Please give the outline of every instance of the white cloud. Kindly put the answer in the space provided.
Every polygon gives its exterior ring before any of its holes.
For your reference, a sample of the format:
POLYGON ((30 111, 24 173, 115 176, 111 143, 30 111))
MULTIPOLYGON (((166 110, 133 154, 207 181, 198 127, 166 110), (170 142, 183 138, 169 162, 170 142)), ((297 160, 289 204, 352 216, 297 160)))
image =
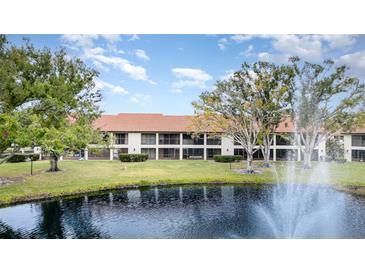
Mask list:
POLYGON ((140 40, 140 38, 137 34, 133 34, 128 40, 129 41, 133 41, 140 40))
POLYGON ((302 58, 308 60, 317 60, 321 59, 322 55, 322 45, 320 40, 316 39, 312 36, 308 36, 306 35, 302 36, 294 35, 281 35, 276 37, 272 44, 273 48, 278 51, 285 55, 294 56, 292 55, 297 55, 302 58))
MULTIPOLYGON (((115 47, 114 43, 120 40, 120 35, 62 35, 61 40, 68 44, 75 45, 81 49, 83 53, 81 57, 85 59, 90 59, 96 67, 101 68, 107 69, 106 66, 109 65, 120 70, 125 73, 131 78, 135 80, 147 81, 151 84, 157 84, 153 81, 148 78, 145 67, 134 65, 127 60, 123 58, 117 56, 105 55, 106 50, 100 47, 94 47, 94 43, 100 36, 104 39, 109 43, 108 47, 110 51, 120 53, 124 51, 117 51, 115 47)), ((146 54, 144 56, 139 52, 140 56, 149 58, 146 54)), ((133 39, 140 39, 132 36, 133 39)))
POLYGON ((114 34, 103 34, 99 35, 95 34, 66 34, 61 36, 61 40, 69 45, 72 44, 78 47, 87 48, 93 47, 94 43, 97 39, 102 38, 106 40, 108 44, 113 44, 121 40, 120 35, 114 34))
POLYGON ((252 56, 252 54, 254 47, 253 45, 249 45, 246 50, 243 51, 239 54, 247 57, 252 56))
POLYGON ((106 50, 100 47, 95 47, 97 48, 87 48, 84 50, 84 54, 88 55, 91 54, 89 55, 99 54, 103 54, 105 51, 106 50))
POLYGON ((108 88, 112 93, 117 94, 121 94, 121 95, 125 94, 129 94, 129 92, 122 87, 118 85, 114 85, 110 83, 103 81, 99 79, 98 78, 95 82, 95 88, 103 90, 102 89, 108 88))
POLYGON ((272 52, 261 52, 257 55, 260 60, 274 62, 282 63, 288 61, 289 57, 294 56, 298 56, 303 59, 309 61, 317 61, 322 59, 323 51, 321 40, 318 36, 310 35, 272 35, 268 36, 261 36, 262 39, 272 39, 272 52))
POLYGON ((218 46, 220 50, 225 50, 228 43, 228 40, 225 38, 221 38, 218 42, 218 46))
MULTIPOLYGON (((343 55, 339 58, 340 63, 344 63, 350 67, 356 70, 364 70, 365 68, 365 50, 361 51, 360 51, 349 54, 343 55)), ((365 71, 362 71, 362 75, 364 72, 365 71)))
POLYGON ((272 52, 262 52, 257 56, 262 60, 277 62, 287 62, 290 56, 298 56, 304 60, 313 61, 318 61, 322 59, 326 50, 331 49, 347 49, 356 43, 356 36, 350 35, 270 35, 266 36, 258 36, 263 39, 272 39, 272 52), (326 46, 328 42, 328 48, 326 46))
POLYGON ((119 34, 101 34, 100 36, 104 38, 108 43, 115 43, 122 40, 121 39, 121 38, 119 34))
POLYGON ((151 97, 151 95, 147 94, 139 93, 134 94, 131 98, 131 101, 135 103, 138 103, 149 100, 151 97))
POLYGON ((80 34, 66 34, 61 36, 61 40, 66 43, 69 44, 71 44, 71 46, 84 47, 91 47, 94 45, 94 41, 98 38, 98 35, 93 35, 95 34, 90 35, 80 34))
POLYGON ((204 71, 200 69, 186 68, 175 68, 171 70, 174 76, 179 79, 179 80, 173 83, 172 84, 172 88, 173 92, 181 92, 185 88, 193 87, 200 88, 205 88, 206 84, 206 82, 214 78, 211 76, 204 71))
POLYGON ((108 56, 101 54, 93 54, 89 52, 85 52, 85 58, 95 60, 103 64, 110 65, 121 70, 123 72, 129 75, 129 77, 135 80, 139 80, 146 81, 152 84, 156 84, 156 83, 149 79, 146 72, 146 69, 140 66, 137 66, 132 64, 127 60, 123 58, 114 56, 108 56))
POLYGON ((238 34, 231 36, 230 39, 231 40, 235 41, 237 43, 241 43, 252 39, 254 37, 251 35, 245 35, 241 34, 238 34))
POLYGON ((101 64, 101 63, 95 60, 91 63, 93 63, 93 65, 96 69, 103 70, 107 72, 109 71, 109 69, 101 64))
POLYGON ((147 55, 145 51, 141 49, 136 49, 138 50, 134 50, 134 54, 139 58, 145 60, 150 60, 149 56, 147 55))
POLYGON ((321 38, 329 43, 330 48, 335 49, 345 49, 355 44, 356 42, 357 41, 355 36, 353 35, 318 35, 320 40, 321 38))
POLYGON ((234 70, 226 70, 224 75, 220 77, 221 82, 222 81, 230 79, 233 75, 234 74, 234 70))

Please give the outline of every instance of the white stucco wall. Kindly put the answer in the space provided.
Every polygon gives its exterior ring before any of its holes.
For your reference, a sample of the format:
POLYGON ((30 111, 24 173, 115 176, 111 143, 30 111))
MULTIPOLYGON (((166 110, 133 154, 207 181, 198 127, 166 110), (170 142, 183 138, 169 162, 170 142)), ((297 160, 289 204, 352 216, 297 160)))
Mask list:
POLYGON ((128 152, 132 154, 135 153, 141 153, 141 133, 128 133, 128 152))
POLYGON ((222 151, 222 155, 233 155, 234 153, 234 143, 232 139, 228 137, 224 136, 222 136, 222 143, 221 147, 222 151))

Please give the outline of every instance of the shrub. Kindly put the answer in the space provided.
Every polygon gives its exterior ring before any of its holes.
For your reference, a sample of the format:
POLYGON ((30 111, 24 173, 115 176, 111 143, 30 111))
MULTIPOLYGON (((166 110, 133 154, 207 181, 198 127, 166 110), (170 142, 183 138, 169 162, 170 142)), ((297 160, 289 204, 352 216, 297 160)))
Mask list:
POLYGON ((240 155, 214 155, 213 158, 215 162, 218 162, 229 163, 242 160, 243 157, 240 155))
POLYGON ((346 163, 347 160, 344 158, 336 158, 335 161, 337 163, 341 163, 342 164, 346 163))
POLYGON ((326 142, 326 161, 333 161, 337 162, 337 160, 341 160, 344 159, 344 144, 339 141, 340 140, 332 139, 328 139, 326 142))
POLYGON ((9 160, 8 158, 8 162, 14 163, 17 162, 24 162, 29 158, 31 158, 32 161, 36 161, 39 160, 39 154, 14 154, 9 160))
POLYGON ((129 154, 123 153, 119 155, 119 157, 120 161, 125 162, 143 162, 147 160, 148 159, 148 155, 146 154, 129 154))

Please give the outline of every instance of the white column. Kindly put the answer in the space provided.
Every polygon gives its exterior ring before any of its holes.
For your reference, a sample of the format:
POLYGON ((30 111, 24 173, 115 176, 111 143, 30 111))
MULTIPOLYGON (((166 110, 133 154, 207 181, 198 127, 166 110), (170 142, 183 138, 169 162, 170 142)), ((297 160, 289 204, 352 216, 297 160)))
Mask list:
POLYGON ((179 155, 179 159, 182 160, 183 160, 183 146, 182 148, 183 142, 183 133, 180 133, 180 140, 179 155))
POLYGON ((273 134, 273 161, 276 161, 276 134, 273 134))
POLYGON ((352 159, 352 136, 350 134, 346 134, 345 136, 344 134, 344 156, 347 161, 351 161, 352 159))
POLYGON ((203 154, 204 152, 203 157, 204 158, 202 159, 207 160, 207 135, 208 134, 204 133, 204 145, 203 154))
POLYGON ((110 158, 111 162, 113 159, 113 155, 114 151, 113 148, 110 148, 110 158))
POLYGON ((320 159, 324 160, 326 155, 326 140, 323 140, 320 144, 319 142, 318 149, 318 161, 322 160, 320 159))
POLYGON ((85 160, 88 160, 88 148, 85 148, 84 152, 84 156, 85 160))
POLYGON ((159 158, 159 133, 156 133, 156 160, 160 159, 159 158))

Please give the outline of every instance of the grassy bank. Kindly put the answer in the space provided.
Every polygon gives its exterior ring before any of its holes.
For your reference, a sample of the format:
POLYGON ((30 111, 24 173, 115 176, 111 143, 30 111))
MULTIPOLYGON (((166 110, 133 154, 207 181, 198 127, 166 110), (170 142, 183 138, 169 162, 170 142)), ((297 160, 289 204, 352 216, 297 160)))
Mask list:
MULTIPOLYGON (((30 177, 30 163, 8 163, 0 165, 0 176, 14 182, 0 186, 0 204, 4 204, 35 199, 60 196, 115 188, 127 186, 159 184, 180 184, 217 182, 230 183, 269 183, 283 181, 285 177, 293 177, 287 170, 287 163, 283 162, 276 163, 274 168, 268 169, 261 169, 257 163, 260 174, 249 175, 236 173, 233 169, 244 168, 244 163, 229 164, 206 161, 149 161, 142 163, 122 163, 118 161, 64 161, 60 163, 61 172, 55 173, 45 172, 49 165, 48 161, 34 162, 34 175, 30 177)), ((299 163, 293 167, 292 174, 295 174, 295 182, 304 182, 308 181, 329 182, 342 185, 365 186, 365 164, 357 163, 335 164, 329 164, 328 176, 320 173, 320 168, 314 168, 315 172, 311 171, 302 171, 299 163)))

